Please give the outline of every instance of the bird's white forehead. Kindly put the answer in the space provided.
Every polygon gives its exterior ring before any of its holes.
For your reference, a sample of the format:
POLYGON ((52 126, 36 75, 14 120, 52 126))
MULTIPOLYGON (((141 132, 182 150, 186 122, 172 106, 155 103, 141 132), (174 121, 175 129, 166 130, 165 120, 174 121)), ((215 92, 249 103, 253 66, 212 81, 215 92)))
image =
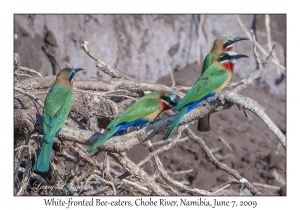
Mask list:
POLYGON ((229 39, 233 39, 233 36, 229 34, 225 34, 218 36, 219 40, 221 38, 225 39, 223 38, 227 38, 229 41, 229 39))
POLYGON ((233 51, 227 51, 226 53, 230 55, 237 55, 237 53, 233 51))
MULTIPOLYGON (((236 59, 232 58, 228 60, 224 60, 219 63, 222 63, 227 62, 234 63, 238 60, 236 59)), ((228 51, 225 53, 231 56, 232 56, 239 54, 233 51, 228 51)))

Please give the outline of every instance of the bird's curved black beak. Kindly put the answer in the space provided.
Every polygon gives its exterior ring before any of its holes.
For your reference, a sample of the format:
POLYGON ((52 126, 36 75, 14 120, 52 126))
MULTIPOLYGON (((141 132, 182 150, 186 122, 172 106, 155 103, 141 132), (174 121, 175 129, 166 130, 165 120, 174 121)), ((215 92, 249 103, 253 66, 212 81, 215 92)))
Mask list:
POLYGON ((233 59, 246 58, 250 58, 246 55, 242 54, 236 54, 238 55, 234 55, 230 56, 232 60, 233 59))
POLYGON ((241 37, 237 37, 232 40, 228 40, 225 44, 224 42, 223 47, 224 49, 230 45, 236 42, 244 40, 250 40, 247 38, 241 37))
POLYGON ((79 68, 77 68, 73 70, 75 70, 75 74, 76 73, 80 71, 85 69, 79 68))

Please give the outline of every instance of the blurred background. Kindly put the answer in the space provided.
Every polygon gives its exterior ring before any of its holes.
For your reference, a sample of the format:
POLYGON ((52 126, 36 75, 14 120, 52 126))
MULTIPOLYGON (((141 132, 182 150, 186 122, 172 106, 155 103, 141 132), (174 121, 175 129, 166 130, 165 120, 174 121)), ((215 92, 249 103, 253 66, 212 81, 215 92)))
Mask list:
MULTIPOLYGON (((203 61, 210 50, 216 37, 223 34, 230 34, 234 37, 248 37, 252 28, 261 47, 258 51, 262 59, 266 58, 273 44, 277 43, 273 60, 265 70, 261 78, 244 90, 242 94, 252 98, 266 108, 266 112, 285 135, 286 131, 286 68, 286 15, 282 14, 212 15, 189 14, 173 15, 39 15, 19 14, 14 16, 14 32, 18 37, 14 42, 14 52, 20 54, 20 65, 39 71, 44 76, 55 74, 68 63, 75 67, 80 67, 86 69, 81 74, 77 75, 76 80, 85 80, 99 78, 107 80, 112 79, 96 68, 96 62, 89 57, 80 47, 83 41, 88 41, 90 50, 108 65, 140 81, 172 85, 168 64, 174 75, 177 86, 192 86, 200 75, 203 61)), ((243 112, 235 106, 228 110, 216 113, 211 116, 211 131, 203 133, 196 131, 196 124, 192 125, 193 131, 203 139, 219 160, 236 170, 247 179, 253 183, 264 193, 268 195, 285 195, 286 172, 285 151, 277 139, 255 115, 251 114, 252 120, 248 122, 243 112), (224 141, 228 143, 230 147, 224 147, 224 141)), ((187 141, 160 155, 166 168, 171 171, 190 171, 186 173, 173 174, 174 178, 186 184, 205 190, 210 190, 214 187, 219 187, 225 183, 232 183, 230 189, 238 192, 240 185, 235 183, 229 175, 217 169, 208 161, 200 148, 195 147, 193 142, 187 141)), ((231 83, 248 77, 256 69, 256 62, 253 53, 252 41, 242 41, 235 44, 233 51, 248 55, 250 59, 242 59, 237 62, 231 83)), ((147 153, 146 146, 139 145, 127 153, 134 162, 139 162, 147 153)), ((151 168, 148 163, 144 169, 149 172, 151 168)), ((160 142, 161 135, 155 139, 160 142)))
MULTIPOLYGON (((43 76, 55 74, 68 63, 75 67, 81 67, 87 69, 81 74, 76 79, 89 79, 94 76, 109 80, 109 77, 97 69, 94 61, 90 59, 80 47, 84 40, 90 42, 90 49, 108 65, 133 77, 138 80, 155 83, 160 78, 169 74, 165 59, 166 58, 171 68, 176 71, 181 69, 190 64, 196 62, 199 55, 201 64, 211 47, 214 40, 217 36, 224 34, 230 34, 235 37, 239 36, 248 37, 239 23, 236 15, 195 15, 191 14, 185 15, 48 15, 15 15, 15 34, 19 35, 15 43, 15 52, 19 53, 21 65, 38 70, 43 76), (197 42, 200 35, 200 44, 197 42)), ((267 32, 269 26, 271 38, 271 45, 277 43, 275 52, 276 58, 282 66, 285 66, 286 30, 286 15, 269 15, 269 24, 266 28, 266 16, 260 15, 238 15, 248 34, 250 29, 254 29, 257 40, 266 52, 269 52, 267 32)), ((285 94, 285 86, 284 77, 281 73, 280 68, 272 63, 264 73, 260 83, 268 85, 272 94, 285 94)), ((244 59, 238 63, 234 73, 243 79, 252 72, 256 65, 255 59, 244 59)), ((252 45, 250 41, 244 41, 236 44, 234 50, 252 56, 252 45)), ((267 56, 262 53, 259 53, 263 59, 267 56)), ((200 65, 197 71, 202 71, 200 65)))

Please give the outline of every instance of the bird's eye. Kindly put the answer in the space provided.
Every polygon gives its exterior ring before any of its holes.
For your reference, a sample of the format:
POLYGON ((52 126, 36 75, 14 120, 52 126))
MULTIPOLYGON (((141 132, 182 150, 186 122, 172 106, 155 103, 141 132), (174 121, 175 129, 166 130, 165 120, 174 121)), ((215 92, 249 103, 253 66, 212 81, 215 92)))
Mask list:
POLYGON ((218 61, 221 62, 227 60, 231 59, 229 58, 231 57, 227 54, 223 54, 219 59, 218 61))
POLYGON ((75 72, 72 71, 69 76, 70 83, 71 82, 72 82, 75 75, 75 72))

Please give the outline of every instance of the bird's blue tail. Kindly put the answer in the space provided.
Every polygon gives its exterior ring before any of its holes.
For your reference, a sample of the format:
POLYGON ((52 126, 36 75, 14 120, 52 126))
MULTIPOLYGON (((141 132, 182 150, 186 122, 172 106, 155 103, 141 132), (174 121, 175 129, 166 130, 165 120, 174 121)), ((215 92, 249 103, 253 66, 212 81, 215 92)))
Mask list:
MULTIPOLYGON (((180 122, 184 116, 186 114, 196 107, 200 102, 209 98, 215 96, 215 93, 211 93, 203 97, 197 101, 191 103, 180 109, 180 111, 176 117, 175 118, 169 129, 166 134, 163 140, 167 140, 168 138, 169 137, 180 122)), ((173 109, 176 111, 179 109, 176 107, 173 109)))
POLYGON ((50 159, 53 145, 53 141, 52 141, 48 143, 47 142, 43 142, 42 145, 42 149, 41 147, 40 153, 34 167, 34 171, 45 172, 49 170, 50 159))
POLYGON ((86 152, 90 153, 91 152, 100 145, 110 138, 115 134, 122 130, 121 127, 122 126, 116 126, 118 127, 114 127, 98 139, 91 147, 86 150, 86 152))

